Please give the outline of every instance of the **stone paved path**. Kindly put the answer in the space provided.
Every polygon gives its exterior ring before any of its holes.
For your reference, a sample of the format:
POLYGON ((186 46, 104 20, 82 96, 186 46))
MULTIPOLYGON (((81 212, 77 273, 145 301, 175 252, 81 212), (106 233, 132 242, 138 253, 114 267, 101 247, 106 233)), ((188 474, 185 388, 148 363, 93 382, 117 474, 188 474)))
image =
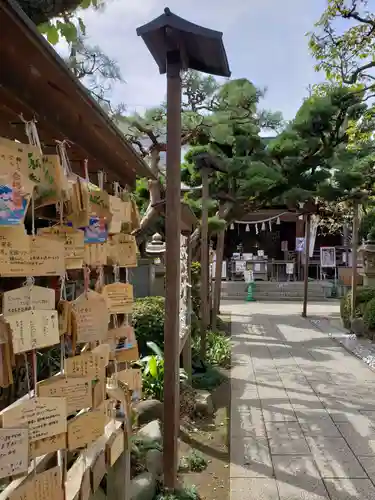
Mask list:
MULTIPOLYGON (((231 378, 231 500, 375 500, 375 374, 362 362, 346 351, 310 322, 301 318, 301 305, 288 303, 223 303, 222 310, 232 314, 233 366, 231 378)), ((325 316, 329 315, 330 302, 326 306, 311 305, 310 312, 325 316)))

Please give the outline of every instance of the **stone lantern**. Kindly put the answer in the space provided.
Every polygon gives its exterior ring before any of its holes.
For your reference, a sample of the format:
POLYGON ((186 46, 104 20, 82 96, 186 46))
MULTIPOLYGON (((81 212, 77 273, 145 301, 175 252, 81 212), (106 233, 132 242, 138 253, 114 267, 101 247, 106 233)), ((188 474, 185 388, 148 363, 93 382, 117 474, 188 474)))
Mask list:
POLYGON ((363 269, 362 273, 364 277, 364 286, 375 286, 375 227, 373 227, 368 235, 367 239, 358 250, 361 255, 363 260, 363 269))

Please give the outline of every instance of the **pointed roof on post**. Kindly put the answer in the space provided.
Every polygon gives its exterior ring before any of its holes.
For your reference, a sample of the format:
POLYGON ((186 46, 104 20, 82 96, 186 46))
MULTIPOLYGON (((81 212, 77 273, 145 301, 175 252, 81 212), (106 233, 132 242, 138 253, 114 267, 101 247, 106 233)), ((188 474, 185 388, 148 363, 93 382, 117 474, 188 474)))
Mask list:
POLYGON ((157 63, 161 74, 166 74, 166 54, 170 49, 168 37, 172 37, 180 48, 183 59, 183 65, 185 69, 191 69, 203 72, 217 76, 230 77, 231 74, 226 53, 222 39, 224 33, 196 25, 172 13, 169 8, 165 8, 164 14, 137 29, 137 35, 141 36, 148 49, 157 63))

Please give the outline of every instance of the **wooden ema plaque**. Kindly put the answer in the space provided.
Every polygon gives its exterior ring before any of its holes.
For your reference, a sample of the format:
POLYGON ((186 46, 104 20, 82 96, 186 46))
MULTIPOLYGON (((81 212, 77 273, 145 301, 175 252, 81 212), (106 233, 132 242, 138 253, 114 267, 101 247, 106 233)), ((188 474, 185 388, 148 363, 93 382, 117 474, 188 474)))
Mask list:
POLYGON ((30 239, 25 230, 24 225, 20 226, 12 227, 0 227, 0 276, 27 276, 24 271, 28 272, 28 269, 30 265, 30 254, 31 250, 30 245, 30 239))
POLYGON ((126 370, 122 370, 117 373, 117 379, 122 382, 126 384, 131 391, 135 394, 138 399, 141 399, 142 395, 142 381, 141 370, 137 369, 130 369, 126 370))
POLYGON ((28 456, 29 458, 29 452, 28 429, 11 429, 0 429, 0 479, 10 476, 15 476, 27 472, 29 463, 28 456))
POLYGON ((84 244, 84 264, 91 267, 98 267, 107 265, 108 246, 107 241, 103 243, 93 244, 84 244))
POLYGON ((124 432, 122 428, 121 428, 114 432, 109 440, 106 445, 107 462, 110 468, 113 466, 124 451, 124 432))
POLYGON ((1 246, 0 261, 0 275, 9 277, 16 276, 47 276, 54 275, 61 276, 65 273, 64 246, 61 242, 50 238, 39 236, 29 236, 22 234, 23 228, 0 228, 0 242, 1 246))
POLYGON ((37 184, 36 190, 37 194, 35 206, 37 208, 58 203, 63 198, 64 194, 68 191, 69 187, 68 181, 66 177, 58 155, 43 155, 42 160, 42 167, 39 172, 34 170, 33 173, 33 178, 37 184))
POLYGON ((116 264, 120 267, 137 267, 137 247, 135 237, 131 235, 121 233, 112 236, 109 241, 109 253, 108 257, 109 263, 113 265, 116 264))
POLYGON ((133 309, 133 304, 134 300, 133 295, 133 286, 129 284, 125 283, 114 283, 112 284, 106 285, 103 287, 102 294, 105 298, 108 310, 110 314, 130 314, 133 309))
POLYGON ((58 323, 59 331, 60 335, 71 334, 71 302, 64 300, 60 300, 57 306, 58 318, 58 323))
POLYGON ((67 437, 66 432, 47 437, 34 442, 30 443, 29 450, 29 458, 33 459, 37 457, 45 455, 59 450, 66 449, 67 437))
POLYGON ((123 325, 117 328, 110 329, 108 333, 108 338, 113 342, 115 342, 118 349, 130 349, 136 346, 137 344, 135 336, 134 328, 129 325, 123 325))
POLYGON ((62 476, 60 467, 55 467, 39 474, 35 474, 12 493, 8 498, 8 500, 64 500, 64 492, 62 486, 62 476))
POLYGON ((109 197, 110 206, 110 210, 112 214, 112 219, 109 225, 109 234, 116 234, 121 232, 122 224, 131 222, 131 205, 129 201, 125 201, 121 200, 121 198, 113 196, 109 197))
POLYGON ((39 183, 40 181, 38 173, 42 170, 42 155, 40 150, 38 147, 28 144, 24 144, 8 139, 1 137, 0 140, 0 173, 14 172, 18 172, 33 182, 39 183))
POLYGON ((33 285, 32 287, 26 287, 26 286, 9 291, 4 293, 3 298, 3 312, 4 316, 7 316, 20 313, 31 310, 54 310, 55 306, 55 291, 52 289, 33 285))
POLYGON ((35 310, 33 311, 27 311, 9 316, 6 319, 10 327, 12 335, 13 349, 15 354, 39 348, 47 347, 53 345, 58 344, 60 340, 58 325, 57 311, 49 311, 35 310))
POLYGON ((29 439, 31 443, 48 437, 57 435, 66 432, 67 428, 67 406, 65 398, 37 397, 20 403, 13 407, 5 410, 2 415, 3 428, 29 428, 29 439))
POLYGON ((67 413, 70 415, 85 408, 90 408, 92 405, 92 381, 91 377, 86 377, 82 378, 76 377, 69 378, 64 375, 57 375, 37 384, 37 395, 41 397, 55 397, 66 398, 67 404, 67 413))
POLYGON ((45 228, 38 230, 38 234, 46 236, 50 235, 64 244, 64 252, 66 269, 79 269, 83 267, 85 246, 84 245, 84 231, 67 226, 53 226, 55 227, 45 228))
POLYGON ((105 450, 102 450, 97 457, 91 469, 91 485, 93 493, 95 493, 99 487, 102 480, 107 471, 105 450))
POLYGON ((105 366, 108 366, 110 357, 111 350, 111 346, 107 343, 103 343, 92 349, 92 353, 100 355, 104 360, 105 366))
POLYGON ((88 343, 98 341, 103 341, 107 339, 109 316, 105 299, 103 296, 90 290, 87 294, 84 294, 77 298, 72 304, 72 325, 73 329, 76 334, 77 342, 82 343, 88 343))
POLYGON ((102 410, 99 409, 95 410, 91 410, 85 413, 79 415, 68 422, 67 430, 68 448, 70 451, 85 447, 98 439, 104 433, 105 425, 105 416, 102 410))
POLYGON ((108 222, 110 222, 112 218, 112 214, 110 210, 110 198, 109 194, 92 183, 88 183, 89 199, 89 211, 90 215, 94 215, 98 217, 107 219, 108 222))
POLYGON ((64 373, 66 376, 79 377, 89 377, 93 379, 104 378, 105 374, 106 361, 103 355, 90 352, 85 352, 83 354, 65 359, 64 368, 64 373))
POLYGON ((135 346, 130 348, 124 348, 116 349, 115 353, 115 357, 117 361, 117 362, 121 363, 122 362, 128 363, 133 362, 139 360, 139 354, 138 345, 135 346))

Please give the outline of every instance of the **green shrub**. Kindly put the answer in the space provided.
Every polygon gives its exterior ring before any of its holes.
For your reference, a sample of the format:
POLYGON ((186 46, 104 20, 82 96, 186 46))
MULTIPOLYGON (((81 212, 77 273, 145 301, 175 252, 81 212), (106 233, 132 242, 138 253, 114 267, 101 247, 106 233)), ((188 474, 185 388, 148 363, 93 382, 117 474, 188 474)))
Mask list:
POLYGON ((134 304, 132 316, 132 323, 134 327, 137 340, 140 352, 143 356, 147 351, 147 342, 152 341, 160 346, 164 346, 164 326, 165 314, 164 307, 165 299, 162 297, 144 297, 146 298, 137 299, 134 304))
POLYGON ((366 305, 363 316, 363 320, 366 327, 370 330, 375 330, 375 298, 372 298, 366 305))
MULTIPOLYGON (((231 355, 231 350, 230 339, 221 332, 207 331, 206 348, 206 362, 211 365, 224 367, 228 367, 230 365, 231 355)), ((198 360, 200 356, 200 336, 195 336, 192 340, 192 354, 194 360, 198 360)))
MULTIPOLYGON (((356 302, 355 317, 362 317, 367 304, 373 299, 375 298, 375 288, 371 287, 358 287, 357 292, 356 302)), ((341 300, 340 305, 340 312, 344 327, 350 328, 351 301, 352 294, 350 290, 341 300)))
MULTIPOLYGON (((154 353, 152 354, 141 358, 138 363, 140 364, 142 372, 142 389, 145 396, 163 401, 164 399, 164 354, 160 348, 153 342, 147 342, 147 347, 154 353)), ((186 373, 181 367, 179 372, 180 382, 185 382, 188 378, 186 373)))

